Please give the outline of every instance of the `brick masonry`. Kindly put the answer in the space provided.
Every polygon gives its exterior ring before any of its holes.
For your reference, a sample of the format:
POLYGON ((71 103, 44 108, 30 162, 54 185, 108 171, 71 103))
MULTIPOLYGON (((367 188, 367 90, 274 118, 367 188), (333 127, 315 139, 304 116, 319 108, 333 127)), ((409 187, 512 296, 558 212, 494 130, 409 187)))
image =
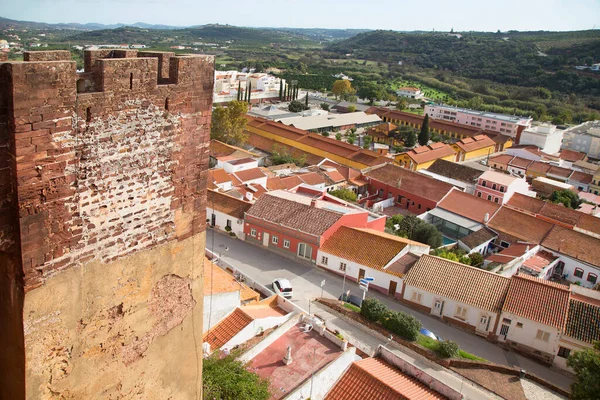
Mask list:
MULTIPOLYGON (((5 364, 17 366, 11 389, 3 394, 16 399, 23 397, 22 387, 31 388, 19 375, 30 377, 31 371, 24 366, 29 340, 22 327, 32 326, 34 320, 27 315, 29 294, 49 286, 53 278, 71 270, 84 271, 115 265, 140 252, 150 252, 167 245, 172 247, 203 234, 206 222, 205 208, 214 61, 211 56, 175 56, 171 53, 141 53, 131 50, 100 50, 85 52, 85 72, 78 73, 68 51, 25 52, 25 62, 0 64, 0 265, 0 318, 8 328, 0 339, 11 343, 6 355, 0 356, 0 370, 5 364)), ((187 298, 185 307, 164 301, 177 311, 195 308, 196 300, 187 298)), ((177 277, 175 281, 194 287, 193 277, 177 277)), ((155 329, 150 331, 162 335, 174 327, 155 329)), ((148 289, 148 298, 139 301, 145 309, 153 291, 148 289)), ((170 253, 164 263, 172 263, 176 253, 170 253)), ((153 276, 154 284, 159 285, 163 276, 153 276)), ((65 312, 57 300, 57 313, 65 312)), ((41 291, 30 299, 42 298, 41 291)), ((86 397, 90 394, 80 390, 79 395, 86 397)), ((184 321, 185 313, 176 322, 184 321)), ((44 398, 41 391, 35 398, 44 398)))

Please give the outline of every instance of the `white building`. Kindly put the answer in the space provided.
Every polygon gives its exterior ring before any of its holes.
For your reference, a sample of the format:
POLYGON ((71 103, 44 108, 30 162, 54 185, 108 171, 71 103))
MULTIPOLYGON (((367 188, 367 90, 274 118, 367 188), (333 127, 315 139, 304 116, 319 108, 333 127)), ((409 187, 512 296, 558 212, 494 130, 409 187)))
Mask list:
POLYGON ((498 340, 529 354, 551 364, 559 349, 560 336, 564 331, 570 295, 569 287, 526 275, 515 275, 510 280, 510 285, 502 308, 501 321, 497 329, 498 340))
POLYGON ((568 128, 564 131, 563 148, 586 153, 588 157, 597 159, 600 158, 600 120, 595 121, 589 121, 573 127, 568 128))
POLYGON ((374 281, 369 285, 369 289, 400 298, 402 290, 402 277, 419 258, 423 254, 427 254, 431 248, 427 245, 375 230, 345 227, 340 227, 332 236, 328 238, 318 250, 317 265, 355 282, 366 276, 373 277, 374 281))
POLYGON ((227 173, 232 173, 240 171, 254 168, 258 168, 258 161, 252 158, 246 157, 247 158, 242 158, 230 160, 222 159, 217 159, 217 167, 223 168, 227 173))
POLYGON ((482 336, 493 338, 496 330, 503 302, 509 287, 510 279, 481 269, 472 267, 445 259, 424 254, 419 261, 412 267, 405 277, 403 300, 407 304, 441 319, 446 322, 456 325, 482 336))
POLYGON ((229 231, 235 234, 239 239, 244 239, 244 213, 253 205, 251 204, 223 193, 208 189, 207 192, 207 200, 206 207, 207 223, 212 227, 225 231, 229 231))
POLYGON ((519 193, 529 197, 535 197, 536 194, 531 189, 525 178, 519 178, 495 171, 486 171, 478 178, 478 182, 475 189, 475 194, 476 196, 502 205, 508 202, 515 193, 519 193))
POLYGON ((280 85, 286 86, 285 80, 265 73, 249 73, 232 70, 230 71, 215 71, 215 77, 213 103, 217 104, 230 102, 238 99, 238 90, 242 90, 242 97, 245 97, 246 90, 251 88, 252 92, 251 100, 279 99, 279 95, 280 85))
POLYGON ((415 99, 420 99, 424 97, 424 95, 420 88, 412 87, 400 87, 396 92, 397 96, 410 98, 415 99))
POLYGON ((561 147, 564 133, 564 130, 558 129, 555 125, 544 123, 537 125, 535 125, 523 130, 518 138, 518 145, 533 145, 538 147, 543 153, 554 154, 559 152, 561 147))
POLYGON ((487 112, 436 104, 437 105, 425 105, 425 113, 431 118, 450 121, 464 125, 473 126, 485 130, 499 132, 507 136, 516 137, 518 132, 531 126, 532 118, 487 112))

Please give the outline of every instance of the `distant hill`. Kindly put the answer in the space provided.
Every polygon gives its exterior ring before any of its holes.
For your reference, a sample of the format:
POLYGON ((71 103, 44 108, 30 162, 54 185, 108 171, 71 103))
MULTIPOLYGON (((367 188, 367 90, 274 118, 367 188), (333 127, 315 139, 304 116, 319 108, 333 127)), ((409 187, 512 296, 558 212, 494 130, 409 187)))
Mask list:
POLYGON ((26 21, 14 20, 0 17, 0 30, 9 29, 14 29, 18 30, 27 29, 35 29, 39 30, 54 29, 92 30, 114 29, 126 26, 131 26, 146 29, 158 29, 163 30, 182 29, 180 27, 165 25, 156 25, 139 22, 132 24, 126 24, 120 23, 107 25, 96 23, 87 23, 83 24, 77 23, 62 23, 54 24, 26 21))
MULTIPOLYGON (((365 29, 335 29, 313 28, 277 28, 278 30, 292 32, 309 37, 317 41, 323 41, 340 40, 347 39, 361 33, 372 31, 365 29)), ((271 28, 264 28, 267 29, 273 29, 271 28)))
POLYGON ((226 25, 205 25, 191 28, 164 30, 156 29, 146 29, 128 26, 111 29, 96 30, 76 33, 62 39, 63 42, 86 44, 103 44, 136 43, 151 45, 170 44, 211 43, 224 44, 231 40, 237 46, 246 44, 250 45, 263 44, 261 45, 289 43, 299 44, 313 42, 310 38, 304 35, 275 29, 267 29, 245 28, 226 25))

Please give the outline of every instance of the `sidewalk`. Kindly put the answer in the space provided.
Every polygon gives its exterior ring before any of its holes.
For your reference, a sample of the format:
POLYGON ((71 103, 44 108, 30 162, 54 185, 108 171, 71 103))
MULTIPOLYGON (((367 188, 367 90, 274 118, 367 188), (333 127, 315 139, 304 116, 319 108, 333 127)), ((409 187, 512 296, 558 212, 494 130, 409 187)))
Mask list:
POLYGON ((313 313, 324 319, 329 329, 336 329, 353 345, 371 356, 374 355, 379 345, 385 346, 388 349, 407 362, 455 390, 463 394, 465 399, 471 399, 475 400, 484 399, 500 399, 502 398, 469 381, 457 374, 395 343, 390 341, 382 335, 363 326, 357 323, 353 324, 344 318, 338 316, 324 309, 315 302, 311 306, 313 313))

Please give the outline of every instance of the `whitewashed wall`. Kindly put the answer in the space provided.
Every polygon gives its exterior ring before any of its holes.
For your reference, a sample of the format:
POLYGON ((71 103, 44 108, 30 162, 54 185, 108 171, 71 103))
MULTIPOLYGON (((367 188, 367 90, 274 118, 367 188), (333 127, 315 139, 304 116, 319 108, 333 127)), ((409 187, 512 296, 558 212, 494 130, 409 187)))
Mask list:
POLYGON ((220 211, 214 209, 209 206, 211 205, 207 203, 206 214, 210 225, 211 218, 213 213, 216 217, 215 227, 221 230, 225 230, 227 224, 227 220, 231 220, 231 224, 232 232, 234 232, 238 238, 244 240, 244 227, 243 220, 235 218, 220 211))
POLYGON ((203 330, 203 333, 208 330, 209 317, 210 315, 210 324, 212 328, 220 321, 240 306, 240 294, 239 290, 234 292, 224 293, 219 293, 212 295, 208 295, 204 296, 203 330), (211 308, 211 300, 212 302, 212 311, 211 308))
POLYGON ((511 320, 510 326, 506 340, 510 340, 545 353, 556 354, 558 350, 559 336, 558 330, 556 328, 546 325, 512 314, 513 313, 502 312, 501 316, 501 320, 498 326, 497 334, 499 335, 499 339, 503 340, 504 336, 499 334, 503 324, 502 320, 506 318, 511 320), (551 333, 548 342, 545 342, 536 338, 538 329, 551 333), (524 325, 520 328, 517 328, 516 324, 520 322, 524 325))

